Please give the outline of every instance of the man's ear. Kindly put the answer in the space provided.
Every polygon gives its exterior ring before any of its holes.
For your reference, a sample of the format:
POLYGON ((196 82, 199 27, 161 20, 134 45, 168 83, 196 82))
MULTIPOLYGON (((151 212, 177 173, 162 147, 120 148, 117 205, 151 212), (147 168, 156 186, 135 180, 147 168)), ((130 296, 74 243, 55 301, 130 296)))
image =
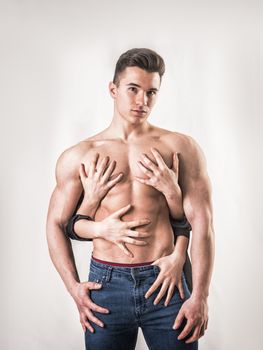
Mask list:
POLYGON ((116 97, 117 91, 117 87, 112 81, 110 82, 109 83, 109 90, 111 97, 115 99, 116 97))

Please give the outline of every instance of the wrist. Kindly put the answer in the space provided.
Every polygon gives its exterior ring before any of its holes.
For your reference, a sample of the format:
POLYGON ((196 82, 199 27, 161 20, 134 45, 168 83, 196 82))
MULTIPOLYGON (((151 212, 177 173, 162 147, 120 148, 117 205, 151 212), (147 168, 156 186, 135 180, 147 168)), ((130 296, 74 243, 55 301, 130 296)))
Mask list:
POLYGON ((83 202, 89 204, 93 206, 98 206, 101 200, 102 199, 96 198, 98 197, 93 195, 92 197, 88 194, 84 194, 83 202))
POLYGON ((174 186, 169 186, 163 193, 166 198, 167 199, 171 200, 175 200, 177 201, 182 199, 182 192, 180 186, 177 184, 172 185, 174 186))
POLYGON ((85 199, 85 196, 84 198, 81 205, 77 211, 76 215, 77 214, 87 215, 89 216, 94 220, 97 209, 99 205, 99 202, 93 201, 89 201, 85 199))
POLYGON ((70 295, 74 298, 75 294, 76 296, 76 291, 80 283, 79 281, 75 280, 73 281, 66 286, 68 291, 70 295))
POLYGON ((171 255, 174 259, 174 260, 179 261, 181 261, 182 264, 184 264, 186 259, 186 252, 184 251, 173 251, 171 255))
POLYGON ((104 238, 104 231, 105 233, 103 221, 97 221, 99 222, 94 222, 94 238, 104 238))
POLYGON ((203 291, 197 290, 195 290, 194 287, 191 295, 191 299, 194 300, 202 301, 207 302, 207 301, 209 294, 207 291, 201 290, 203 291))

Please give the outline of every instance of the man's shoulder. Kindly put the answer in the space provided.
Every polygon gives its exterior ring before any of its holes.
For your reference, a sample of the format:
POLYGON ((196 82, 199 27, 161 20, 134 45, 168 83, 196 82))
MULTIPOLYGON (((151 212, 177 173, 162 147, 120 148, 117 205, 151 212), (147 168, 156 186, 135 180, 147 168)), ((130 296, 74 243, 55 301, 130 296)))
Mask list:
POLYGON ((73 145, 64 150, 60 155, 58 159, 58 163, 63 163, 70 164, 71 166, 75 164, 79 165, 81 160, 83 159, 83 157, 87 155, 87 153, 96 147, 101 140, 103 140, 104 131, 103 131, 84 139, 73 145))
POLYGON ((94 141, 87 139, 83 140, 82 140, 75 144, 69 147, 63 151, 59 157, 59 159, 64 160, 73 161, 79 159, 81 159, 83 155, 91 149, 92 149, 94 142, 94 141))
POLYGON ((182 133, 182 132, 167 130, 163 129, 163 133, 162 137, 164 141, 168 143, 173 147, 180 149, 188 149, 189 151, 194 149, 194 148, 198 146, 198 144, 196 140, 191 136, 187 134, 182 133))
POLYGON ((56 172, 64 174, 70 176, 74 176, 79 173, 78 172, 79 168, 84 156, 94 147, 94 141, 91 139, 86 139, 80 141, 64 150, 59 156, 57 160, 56 167, 56 172))

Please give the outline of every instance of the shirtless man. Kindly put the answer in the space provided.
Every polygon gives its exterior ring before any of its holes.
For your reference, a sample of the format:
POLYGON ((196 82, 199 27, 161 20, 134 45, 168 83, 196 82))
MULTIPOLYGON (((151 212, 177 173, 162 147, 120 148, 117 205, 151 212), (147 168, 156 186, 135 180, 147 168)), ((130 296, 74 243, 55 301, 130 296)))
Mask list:
MULTIPOLYGON (((164 69, 163 59, 156 53, 148 49, 132 49, 123 54, 117 62, 113 81, 109 85, 109 90, 114 102, 114 113, 110 126, 100 133, 66 150, 59 158, 56 171, 57 185, 51 197, 47 222, 47 238, 52 260, 72 296, 76 297, 79 286, 79 280, 73 263, 71 246, 64 234, 64 229, 75 208, 83 189, 79 176, 79 167, 82 162, 88 175, 94 171, 96 154, 116 160, 113 174, 122 173, 115 184, 100 202, 99 206, 93 209, 95 222, 80 220, 76 226, 77 233, 84 236, 88 234, 93 240, 93 255, 90 266, 90 280, 102 282, 102 289, 90 291, 91 300, 111 311, 103 314, 104 329, 94 323, 95 333, 85 332, 86 349, 134 349, 139 325, 150 349, 197 349, 197 340, 203 333, 207 325, 207 301, 212 271, 214 252, 214 234, 212 218, 211 187, 205 164, 204 155, 198 144, 189 136, 159 128, 149 123, 148 118, 156 101, 164 69), (175 249, 172 230, 169 220, 169 211, 178 213, 181 203, 173 201, 174 193, 180 189, 182 193, 183 210, 192 227, 192 237, 191 252, 193 275, 193 290, 191 296, 188 290, 182 273, 185 300, 182 300, 178 289, 174 291, 169 305, 165 306, 162 300, 157 306, 152 304, 158 290, 146 299, 145 295, 160 272, 152 262, 172 255, 175 249), (171 170, 176 152, 179 154, 180 166, 178 186, 171 189, 157 181, 167 168, 171 170), (129 232, 122 227, 120 231, 107 234, 101 227, 112 216, 123 225, 130 223, 129 232)), ((93 207, 89 201, 89 211, 93 207)), ((161 286, 167 289, 167 283, 161 286)))

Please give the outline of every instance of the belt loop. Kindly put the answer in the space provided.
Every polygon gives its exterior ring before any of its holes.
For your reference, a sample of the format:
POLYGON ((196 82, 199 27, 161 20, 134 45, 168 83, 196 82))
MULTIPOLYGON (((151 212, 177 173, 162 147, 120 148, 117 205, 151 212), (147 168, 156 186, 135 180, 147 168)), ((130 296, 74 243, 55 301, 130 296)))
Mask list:
POLYGON ((109 265, 108 265, 106 269, 105 280, 107 282, 109 282, 110 281, 113 267, 109 265))

